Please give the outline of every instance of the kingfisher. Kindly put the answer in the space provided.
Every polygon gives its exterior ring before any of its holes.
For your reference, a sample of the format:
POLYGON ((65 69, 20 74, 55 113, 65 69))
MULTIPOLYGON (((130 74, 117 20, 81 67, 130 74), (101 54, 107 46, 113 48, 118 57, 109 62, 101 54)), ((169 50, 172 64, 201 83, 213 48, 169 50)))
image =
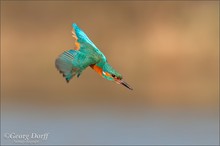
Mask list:
POLYGON ((72 35, 74 39, 74 49, 72 49, 65 51, 61 54, 58 57, 55 61, 55 65, 58 70, 63 76, 66 80, 67 84, 75 75, 79 78, 83 71, 84 70, 88 67, 90 67, 95 71, 102 77, 108 80, 124 86, 131 90, 133 90, 131 86, 124 81, 122 75, 114 69, 113 68, 108 62, 105 56, 94 44, 80 27, 78 27, 76 23, 73 23, 72 26, 73 27, 72 31, 72 35))

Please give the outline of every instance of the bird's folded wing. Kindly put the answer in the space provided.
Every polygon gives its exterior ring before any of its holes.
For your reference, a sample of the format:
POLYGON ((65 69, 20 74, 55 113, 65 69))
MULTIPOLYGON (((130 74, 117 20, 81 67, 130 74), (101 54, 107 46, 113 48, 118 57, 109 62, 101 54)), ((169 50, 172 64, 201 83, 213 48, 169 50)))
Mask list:
POLYGON ((96 62, 96 60, 76 50, 69 50, 64 52, 56 59, 55 64, 56 68, 62 73, 68 83, 76 74, 79 77, 82 71, 87 67, 92 64, 95 64, 96 62))

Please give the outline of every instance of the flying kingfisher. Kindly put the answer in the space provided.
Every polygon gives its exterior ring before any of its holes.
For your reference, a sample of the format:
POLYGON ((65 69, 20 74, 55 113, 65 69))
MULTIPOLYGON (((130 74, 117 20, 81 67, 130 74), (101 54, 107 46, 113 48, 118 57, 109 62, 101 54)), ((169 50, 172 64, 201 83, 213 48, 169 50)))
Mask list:
POLYGON ((95 45, 88 37, 77 25, 77 24, 73 23, 72 26, 73 27, 72 31, 72 35, 75 41, 75 44, 74 49, 69 50, 64 52, 56 59, 55 64, 56 67, 63 75, 68 83, 75 75, 80 76, 83 70, 90 66, 95 71, 104 78, 108 80, 113 81, 118 84, 124 85, 126 87, 131 90, 133 90, 126 82, 122 80, 122 75, 116 71, 116 70, 111 67, 103 53, 98 49, 95 45))

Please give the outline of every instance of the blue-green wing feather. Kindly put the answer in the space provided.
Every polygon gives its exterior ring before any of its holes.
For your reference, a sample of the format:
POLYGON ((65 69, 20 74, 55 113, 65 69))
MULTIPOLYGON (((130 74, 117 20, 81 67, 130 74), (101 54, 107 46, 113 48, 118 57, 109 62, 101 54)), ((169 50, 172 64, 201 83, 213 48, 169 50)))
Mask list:
POLYGON ((56 68, 62 73, 68 83, 76 74, 78 78, 79 77, 83 70, 89 66, 95 64, 101 64, 105 62, 106 60, 105 56, 103 54, 88 37, 74 22, 72 26, 73 28, 73 36, 76 40, 75 44, 76 49, 74 50, 69 50, 64 52, 56 59, 55 64, 56 68))
POLYGON ((74 22, 72 26, 74 31, 75 32, 72 32, 76 34, 73 34, 77 36, 77 40, 76 40, 80 45, 79 51, 84 53, 89 56, 94 58, 95 59, 97 63, 101 61, 99 60, 105 59, 105 56, 104 55, 95 45, 88 37, 84 32, 84 31, 79 28, 74 22))
MULTIPOLYGON (((85 34, 74 22, 72 26, 75 32, 78 39, 77 41, 81 44, 79 45, 91 46, 94 50, 98 50, 94 43, 90 40, 86 34, 85 34)), ((81 47, 80 49, 82 49, 81 47)))
POLYGON ((89 66, 89 65, 94 64, 95 64, 96 60, 93 60, 95 59, 89 57, 83 53, 79 52, 81 51, 73 50, 69 50, 64 52, 56 59, 55 64, 56 68, 62 73, 68 83, 76 74, 78 78, 79 77, 83 70, 89 66))

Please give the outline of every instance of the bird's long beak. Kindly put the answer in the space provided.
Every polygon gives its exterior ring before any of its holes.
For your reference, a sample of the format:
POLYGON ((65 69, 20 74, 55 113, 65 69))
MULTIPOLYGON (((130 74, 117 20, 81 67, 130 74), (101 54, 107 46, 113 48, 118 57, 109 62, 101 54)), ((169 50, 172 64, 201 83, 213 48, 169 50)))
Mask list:
POLYGON ((122 80, 119 80, 115 82, 119 84, 120 84, 128 88, 128 89, 133 90, 133 89, 129 84, 122 80))

